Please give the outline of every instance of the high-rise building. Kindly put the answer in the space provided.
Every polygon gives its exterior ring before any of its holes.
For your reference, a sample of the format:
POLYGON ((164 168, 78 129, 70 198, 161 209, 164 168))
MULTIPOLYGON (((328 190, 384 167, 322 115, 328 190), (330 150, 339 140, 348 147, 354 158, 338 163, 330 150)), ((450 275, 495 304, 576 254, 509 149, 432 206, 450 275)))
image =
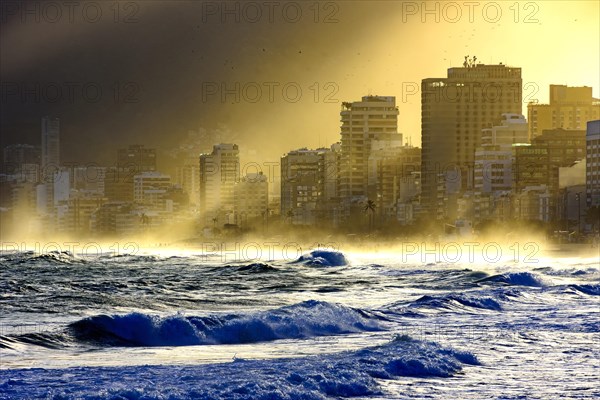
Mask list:
POLYGON ((190 157, 191 158, 186 158, 181 166, 177 167, 176 174, 176 178, 175 182, 181 186, 182 190, 186 193, 191 204, 198 205, 199 201, 199 186, 200 182, 199 173, 199 164, 197 159, 190 157))
POLYGON ((55 201, 54 188, 55 190, 54 179, 59 170, 60 164, 60 120, 57 118, 43 117, 41 127, 41 170, 44 177, 42 187, 38 193, 45 192, 44 198, 45 202, 37 201, 41 205, 40 212, 51 214, 54 212, 55 201))
POLYGON ((90 214, 90 227, 92 232, 99 235, 108 235, 127 236, 133 234, 142 229, 147 219, 143 218, 141 212, 138 211, 132 203, 116 202, 110 202, 102 205, 90 214))
POLYGON ((491 127, 482 130, 481 142, 481 146, 476 149, 475 155, 474 178, 474 191, 480 193, 491 193, 503 191, 511 191, 513 183, 513 175, 512 166, 514 161, 512 148, 513 144, 524 143, 529 143, 528 130, 528 126, 524 116, 517 114, 510 114, 504 113, 500 122, 491 127))
MULTIPOLYGON (((213 151, 209 154, 201 154, 199 160, 200 174, 199 172, 200 184, 199 190, 200 194, 200 212, 206 218, 215 218, 221 213, 228 216, 233 215, 234 205, 234 187, 240 176, 240 166, 238 145, 234 144, 219 144, 213 146, 213 151)), ((229 216, 226 221, 230 221, 229 216)))
POLYGON ((152 172, 148 171, 137 174, 133 177, 133 201, 139 205, 145 206, 152 210, 163 211, 166 209, 165 204, 166 198, 170 188, 171 188, 171 179, 169 175, 162 174, 158 172, 152 172))
POLYGON ((514 179, 514 189, 518 192, 529 186, 546 185, 552 194, 559 190, 559 168, 569 166, 576 162, 585 158, 586 141, 585 130, 573 130, 555 129, 545 131, 539 136, 534 138, 530 145, 519 145, 513 147, 515 152, 514 179))
POLYGON ((481 130, 499 118, 502 113, 510 113, 521 114, 522 88, 521 69, 504 65, 488 65, 465 61, 462 67, 448 68, 447 78, 428 78, 423 80, 421 85, 422 103, 422 203, 426 210, 433 213, 440 219, 445 213, 440 207, 438 190, 441 177, 447 195, 452 195, 473 187, 473 169, 476 149, 481 143, 481 130))
POLYGON ((600 120, 587 122, 586 143, 586 199, 589 207, 600 206, 600 120))
POLYGON ((57 210, 56 227, 59 232, 67 232, 85 234, 90 232, 91 228, 91 215, 106 202, 106 199, 92 192, 87 192, 83 191, 73 191, 69 198, 59 201, 57 205, 57 210))
POLYGON ((592 97, 592 88, 587 86, 579 87, 571 87, 564 85, 550 85, 549 104, 540 104, 536 102, 532 102, 528 103, 529 136, 533 138, 540 135, 544 130, 548 130, 560 128, 570 130, 584 130, 587 122, 593 120, 600 118, 600 100, 592 97))
POLYGON ((265 215, 268 211, 268 179, 262 172, 245 175, 234 187, 234 208, 237 225, 244 226, 251 220, 265 215))
POLYGON ((385 142, 388 147, 402 146, 402 135, 398 133, 397 120, 399 112, 396 105, 394 96, 364 96, 361 101, 351 102, 343 102, 340 114, 341 118, 341 152, 339 170, 339 196, 344 201, 348 201, 354 198, 368 198, 368 161, 374 142, 385 142))
POLYGON ((12 166, 8 169, 8 173, 11 170, 18 171, 23 164, 40 164, 41 160, 41 156, 40 147, 26 144, 15 144, 6 146, 3 150, 3 157, 4 163, 12 166))
POLYGON ((60 120, 57 118, 46 117, 42 117, 41 134, 41 160, 43 168, 58 168, 60 165, 60 120))
POLYGON ((513 190, 518 197, 523 192, 534 193, 545 191, 548 204, 548 215, 540 219, 544 221, 555 221, 560 219, 564 212, 561 208, 560 195, 560 168, 571 166, 576 162, 585 159, 586 142, 585 131, 581 130, 573 130, 556 129, 544 131, 540 136, 534 138, 530 145, 523 144, 513 146, 514 152, 514 162, 513 169, 514 175, 513 190), (537 188, 531 192, 529 188, 537 188))
POLYGON ((136 171, 129 171, 115 167, 108 167, 105 172, 103 184, 105 197, 112 202, 132 202, 134 198, 133 193, 133 178, 136 171))
POLYGON ((398 213, 398 203, 409 202, 419 194, 418 182, 415 178, 414 172, 420 171, 421 157, 421 149, 417 147, 405 146, 390 147, 386 146, 372 148, 368 158, 369 166, 368 171, 369 197, 376 205, 375 213, 381 221, 396 217, 398 213))
POLYGON ((337 156, 339 152, 339 147, 336 143, 329 148, 310 150, 305 148, 292 151, 281 157, 281 201, 280 206, 282 218, 287 219, 292 223, 307 225, 315 223, 317 219, 333 218, 334 211, 334 204, 337 194, 336 186, 337 174, 337 156))
POLYGON ((142 145, 131 145, 126 148, 119 149, 117 155, 117 168, 138 172, 156 171, 156 149, 152 148, 146 148, 142 145))

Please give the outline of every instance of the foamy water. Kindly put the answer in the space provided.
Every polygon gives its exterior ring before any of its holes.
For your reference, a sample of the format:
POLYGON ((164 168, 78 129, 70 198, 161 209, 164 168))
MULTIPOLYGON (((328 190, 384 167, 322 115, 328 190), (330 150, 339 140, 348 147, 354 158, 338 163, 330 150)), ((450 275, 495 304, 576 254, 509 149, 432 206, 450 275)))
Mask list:
POLYGON ((53 399, 222 399, 427 398, 600 398, 600 269, 597 258, 545 258, 529 264, 510 262, 433 262, 403 261, 398 254, 375 255, 320 251, 296 259, 255 262, 221 262, 219 255, 110 255, 84 256, 61 253, 12 252, 0 255, 0 399, 48 398, 53 399))

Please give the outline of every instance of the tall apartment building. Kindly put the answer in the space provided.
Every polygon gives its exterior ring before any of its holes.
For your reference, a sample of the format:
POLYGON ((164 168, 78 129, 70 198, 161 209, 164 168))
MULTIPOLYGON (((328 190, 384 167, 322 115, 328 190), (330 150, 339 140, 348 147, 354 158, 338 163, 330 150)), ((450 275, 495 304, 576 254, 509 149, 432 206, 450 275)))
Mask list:
POLYGON ((396 105, 394 96, 364 96, 361 101, 351 102, 343 102, 340 114, 341 118, 341 153, 339 169, 339 195, 342 200, 348 200, 359 197, 368 198, 368 161, 374 141, 385 142, 391 147, 402 146, 402 135, 398 133, 397 120, 399 112, 396 105))
POLYGON ((200 171, 199 168, 199 164, 196 158, 189 157, 184 160, 182 165, 176 168, 176 177, 175 182, 179 184, 188 197, 189 202, 192 204, 198 205, 200 196, 199 191, 200 178, 199 175, 200 171))
POLYGON ((569 166, 576 162, 585 158, 586 141, 585 130, 574 130, 554 129, 545 131, 539 136, 534 138, 530 145, 514 146, 515 154, 514 179, 514 189, 519 192, 528 186, 546 185, 553 194, 559 189, 559 168, 569 166))
POLYGON ((42 191, 45 192, 45 204, 41 209, 42 212, 49 213, 53 213, 55 204, 54 201, 54 177, 60 166, 60 120, 57 118, 52 118, 47 116, 42 118, 41 127, 41 164, 43 179, 43 187, 42 191))
POLYGON ((126 236, 134 234, 142 229, 145 222, 140 213, 132 203, 114 202, 110 202, 102 205, 90 214, 90 228, 93 233, 99 235, 109 235, 126 236))
POLYGON ((41 158, 42 166, 46 168, 51 165, 56 168, 60 165, 60 120, 57 118, 52 118, 47 116, 42 118, 41 132, 41 158))
POLYGON ((522 88, 521 69, 500 64, 496 65, 477 64, 465 62, 463 67, 448 68, 447 78, 423 78, 421 86, 422 102, 422 203, 426 210, 435 213, 438 218, 442 218, 444 210, 440 209, 439 196, 439 179, 444 180, 446 194, 454 194, 473 187, 473 168, 476 148, 481 145, 481 130, 500 117, 502 113, 510 113, 521 114, 522 88))
POLYGON ((525 143, 529 143, 528 129, 528 125, 524 115, 503 113, 500 123, 482 130, 481 139, 481 146, 476 149, 475 155, 474 188, 475 192, 482 193, 492 193, 511 190, 513 185, 513 173, 512 168, 514 160, 512 148, 514 144, 525 143))
POLYGON ((600 120, 587 122, 586 141, 586 199, 589 207, 600 206, 600 120))
POLYGON ((234 144, 219 144, 213 146, 213 151, 209 154, 201 154, 199 161, 199 172, 200 184, 199 188, 200 206, 200 212, 207 218, 214 218, 220 213, 229 214, 233 215, 234 207, 234 185, 239 181, 240 175, 240 166, 238 145, 234 144))
POLYGON ((398 202, 405 202, 418 195, 418 188, 416 184, 414 172, 420 172, 421 156, 421 148, 406 146, 391 147, 383 146, 372 148, 368 159, 369 165, 368 171, 369 193, 369 199, 375 202, 377 215, 381 219, 395 218, 398 210, 398 202))
POLYGON ((19 170, 23 164, 40 164, 41 160, 41 147, 25 144, 14 144, 6 146, 3 150, 3 157, 4 163, 10 165, 8 172, 19 170))
POLYGON ((126 148, 119 149, 117 153, 117 168, 127 170, 138 172, 152 171, 156 171, 156 149, 152 148, 147 148, 142 145, 131 145, 126 148))
POLYGON ((540 104, 536 102, 529 102, 528 107, 529 131, 530 139, 541 135, 544 130, 548 130, 560 128, 570 130, 582 130, 586 128, 586 122, 593 120, 600 119, 600 100, 592 97, 592 88, 587 86, 579 87, 571 87, 563 85, 550 85, 549 104, 540 104))
POLYGON ((282 218, 289 219, 292 224, 313 224, 317 218, 332 218, 338 193, 336 186, 337 174, 337 162, 339 154, 339 146, 335 144, 328 148, 310 150, 305 148, 292 151, 281 158, 281 201, 280 206, 282 218))
POLYGON ((256 173, 248 174, 235 184, 234 189, 234 208, 237 225, 244 226, 251 220, 262 216, 268 212, 268 181, 267 177, 261 173, 256 173))
POLYGON ((69 198, 58 201, 57 208, 56 227, 59 232, 85 234, 91 232, 91 222, 92 214, 106 203, 106 199, 93 193, 82 191, 74 191, 69 198))
POLYGON ((540 136, 534 138, 530 145, 514 145, 514 176, 513 189, 517 197, 531 188, 539 188, 534 191, 547 191, 547 196, 549 214, 541 220, 547 221, 559 219, 563 213, 560 209, 559 193, 560 185, 560 168, 569 166, 585 158, 586 142, 585 130, 573 130, 556 129, 544 131, 540 136))
POLYGON ((167 195, 171 186, 171 180, 170 176, 157 172, 151 172, 149 171, 138 174, 133 177, 133 199, 137 204, 145 206, 153 210, 160 211, 166 211, 165 203, 167 195))

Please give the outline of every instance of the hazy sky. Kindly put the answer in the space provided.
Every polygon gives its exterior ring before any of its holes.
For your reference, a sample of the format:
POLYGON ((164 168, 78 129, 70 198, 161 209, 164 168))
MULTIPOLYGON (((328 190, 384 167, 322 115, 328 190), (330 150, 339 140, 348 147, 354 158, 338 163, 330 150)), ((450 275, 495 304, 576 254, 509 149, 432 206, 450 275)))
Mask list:
POLYGON ((445 77, 448 66, 460 66, 465 55, 476 56, 482 63, 502 63, 523 68, 524 96, 548 101, 548 84, 592 85, 595 97, 600 97, 600 9, 598 1, 551 1, 441 2, 359 1, 325 2, 207 2, 185 1, 80 2, 71 9, 66 2, 1 2, 0 69, 2 84, 0 122, 2 145, 19 142, 38 144, 41 116, 48 114, 61 117, 63 160, 113 162, 116 148, 131 143, 168 147, 183 141, 189 129, 222 127, 248 152, 259 161, 302 146, 328 145, 339 140, 340 101, 354 101, 367 94, 396 95, 400 112, 398 129, 416 145, 420 145, 420 93, 415 93, 424 77, 445 77))

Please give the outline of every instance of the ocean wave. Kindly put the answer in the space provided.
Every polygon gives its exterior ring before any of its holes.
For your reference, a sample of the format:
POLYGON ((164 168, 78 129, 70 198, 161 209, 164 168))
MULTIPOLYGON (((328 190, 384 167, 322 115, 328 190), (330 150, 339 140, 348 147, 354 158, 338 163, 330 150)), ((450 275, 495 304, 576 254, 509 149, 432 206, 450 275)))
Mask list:
POLYGON ((45 264, 58 265, 63 264, 84 263, 86 260, 77 257, 68 251, 51 251, 43 253, 39 253, 32 251, 26 251, 22 252, 16 252, 1 254, 0 260, 9 264, 18 265, 26 265, 45 264))
POLYGON ((568 268, 558 269, 551 267, 540 267, 542 268, 537 268, 533 271, 543 273, 544 275, 555 276, 571 276, 576 277, 581 276, 598 274, 599 272, 598 268, 593 267, 585 268, 568 268))
POLYGON ((28 333, 17 335, 0 335, 0 348, 11 349, 16 349, 20 347, 20 345, 31 345, 43 347, 49 349, 60 349, 65 346, 68 339, 67 336, 60 332, 55 332, 53 333, 28 333))
POLYGON ((321 250, 315 250, 301 256, 293 263, 302 263, 306 265, 317 266, 325 266, 329 267, 340 266, 345 266, 350 264, 346 257, 342 252, 335 251, 321 250))
POLYGON ((261 262, 256 262, 247 264, 239 263, 221 265, 210 269, 211 272, 222 273, 236 273, 241 272, 253 274, 254 273, 258 273, 258 274, 275 272, 279 271, 278 269, 269 264, 261 262))
POLYGON ((449 377, 461 371, 465 365, 479 365, 477 358, 471 353, 443 347, 436 343, 413 340, 407 336, 401 336, 386 344, 353 351, 297 358, 266 360, 245 360, 237 359, 230 363, 192 366, 148 366, 111 368, 95 367, 44 370, 38 369, 8 370, 0 379, 0 395, 14 399, 45 398, 77 399, 82 398, 109 399, 125 398, 130 399, 236 399, 240 400, 257 399, 290 399, 321 400, 329 398, 373 396, 386 396, 379 379, 388 380, 403 376, 424 378, 435 377, 449 377))
POLYGON ((491 297, 482 297, 459 295, 452 294, 445 296, 433 296, 425 295, 413 302, 412 304, 417 307, 424 306, 435 308, 453 308, 454 306, 484 309, 497 311, 501 311, 502 307, 498 301, 491 297))
POLYGON ((237 271, 241 272, 258 273, 266 273, 278 271, 277 268, 265 263, 250 263, 252 264, 244 265, 237 267, 237 271))
POLYGON ((476 283, 484 283, 489 282, 502 283, 510 285, 521 286, 540 287, 544 287, 552 284, 546 280, 542 278, 538 275, 530 272, 511 272, 509 273, 499 274, 490 276, 476 281, 476 283))
POLYGON ((600 296, 600 284, 580 284, 578 285, 570 285, 569 287, 573 289, 578 292, 588 295, 600 296))
POLYGON ((369 311, 352 308, 337 304, 313 300, 271 310, 247 314, 196 316, 187 317, 180 314, 166 317, 162 317, 138 313, 119 315, 102 315, 85 318, 69 325, 70 330, 77 340, 115 346, 171 346, 254 343, 282 339, 296 339, 370 331, 385 330, 385 317, 369 311))
POLYGON ((509 302, 520 295, 519 291, 513 288, 497 288, 492 290, 474 291, 463 293, 437 294, 424 295, 413 301, 400 301, 388 304, 383 309, 395 315, 417 318, 427 316, 422 313, 426 310, 445 310, 459 312, 480 312, 480 310, 503 311, 503 302, 509 302))

